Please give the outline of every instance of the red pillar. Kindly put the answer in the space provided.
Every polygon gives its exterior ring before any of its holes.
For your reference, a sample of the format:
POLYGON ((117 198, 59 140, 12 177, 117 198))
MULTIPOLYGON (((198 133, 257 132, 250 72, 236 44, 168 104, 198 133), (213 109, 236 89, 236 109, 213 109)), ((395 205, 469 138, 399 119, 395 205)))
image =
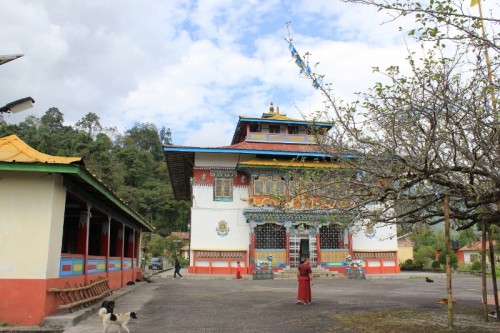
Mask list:
POLYGON ((318 231, 316 234, 316 251, 317 261, 316 263, 319 268, 321 265, 321 246, 320 242, 321 238, 320 239, 320 234, 318 231))
POLYGON ((84 284, 87 284, 88 280, 88 274, 87 270, 88 262, 88 246, 89 234, 90 212, 90 207, 87 207, 87 211, 82 211, 80 212, 78 233, 77 238, 77 253, 83 255, 84 259, 84 266, 83 270, 84 278, 84 284))

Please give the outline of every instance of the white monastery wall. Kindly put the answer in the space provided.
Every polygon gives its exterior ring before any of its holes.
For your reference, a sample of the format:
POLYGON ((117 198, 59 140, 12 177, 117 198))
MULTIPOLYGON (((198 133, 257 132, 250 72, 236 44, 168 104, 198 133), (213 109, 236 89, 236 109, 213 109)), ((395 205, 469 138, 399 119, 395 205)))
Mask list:
POLYGON ((192 212, 191 245, 191 250, 208 250, 247 251, 249 242, 249 227, 241 211, 239 210, 229 210, 197 209, 192 212), (221 221, 227 222, 228 231, 225 235, 218 233, 219 223, 221 221))
POLYGON ((374 251, 396 251, 398 250, 396 225, 373 224, 373 228, 368 228, 360 223, 359 223, 351 230, 352 234, 352 243, 353 251, 367 251, 365 252, 374 251))
POLYGON ((191 220, 191 249, 222 250, 248 250, 249 236, 249 227, 243 215, 243 209, 248 204, 239 198, 246 198, 248 193, 248 188, 233 188, 233 202, 213 201, 213 186, 193 186, 193 192, 194 197, 191 220), (221 236, 216 232, 220 221, 225 221, 229 229, 227 235, 221 236))
POLYGON ((62 184, 62 179, 61 175, 36 172, 25 172, 3 171, 0 174, 0 200, 1 208, 0 227, 2 231, 0 235, 0 278, 30 279, 58 277, 64 215, 64 209, 66 192, 62 184))

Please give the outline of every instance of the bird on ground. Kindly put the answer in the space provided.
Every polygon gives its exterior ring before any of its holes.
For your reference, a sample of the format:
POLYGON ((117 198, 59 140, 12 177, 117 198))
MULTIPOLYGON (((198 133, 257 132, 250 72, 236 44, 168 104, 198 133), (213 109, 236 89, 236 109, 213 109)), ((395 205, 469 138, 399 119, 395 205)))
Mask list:
POLYGON ((427 283, 430 283, 435 282, 433 280, 428 278, 427 276, 426 278, 425 278, 427 283))

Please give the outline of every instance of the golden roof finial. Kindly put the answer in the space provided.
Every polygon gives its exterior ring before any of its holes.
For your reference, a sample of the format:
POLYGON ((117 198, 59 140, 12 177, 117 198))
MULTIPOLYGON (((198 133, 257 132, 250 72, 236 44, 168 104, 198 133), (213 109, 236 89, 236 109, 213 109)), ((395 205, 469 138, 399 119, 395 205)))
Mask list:
POLYGON ((270 103, 269 111, 270 113, 274 113, 274 109, 273 102, 270 103))

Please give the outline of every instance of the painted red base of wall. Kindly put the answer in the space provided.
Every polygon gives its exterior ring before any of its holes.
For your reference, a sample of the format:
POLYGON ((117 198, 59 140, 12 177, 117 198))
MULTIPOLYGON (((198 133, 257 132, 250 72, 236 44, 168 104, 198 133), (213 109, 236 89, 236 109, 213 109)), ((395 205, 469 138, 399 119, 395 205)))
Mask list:
MULTIPOLYGON (((59 312, 58 305, 63 304, 60 298, 57 294, 47 292, 51 288, 65 288, 67 283, 73 286, 85 285, 85 276, 76 276, 72 277, 49 279, 0 279, 0 315, 0 323, 5 323, 10 326, 32 326, 42 324, 45 317, 59 312)), ((127 282, 144 278, 139 269, 109 273, 109 284, 111 289, 115 290, 127 285, 127 282)), ((106 274, 94 274, 87 277, 88 281, 97 279, 99 276, 106 277, 106 274)))
POLYGON ((0 322, 5 323, 10 326, 13 325, 33 325, 41 323, 45 315, 45 308, 47 284, 47 280, 31 279, 27 280, 9 279, 2 279, 0 282, 0 295, 2 295, 0 302, 0 322))

